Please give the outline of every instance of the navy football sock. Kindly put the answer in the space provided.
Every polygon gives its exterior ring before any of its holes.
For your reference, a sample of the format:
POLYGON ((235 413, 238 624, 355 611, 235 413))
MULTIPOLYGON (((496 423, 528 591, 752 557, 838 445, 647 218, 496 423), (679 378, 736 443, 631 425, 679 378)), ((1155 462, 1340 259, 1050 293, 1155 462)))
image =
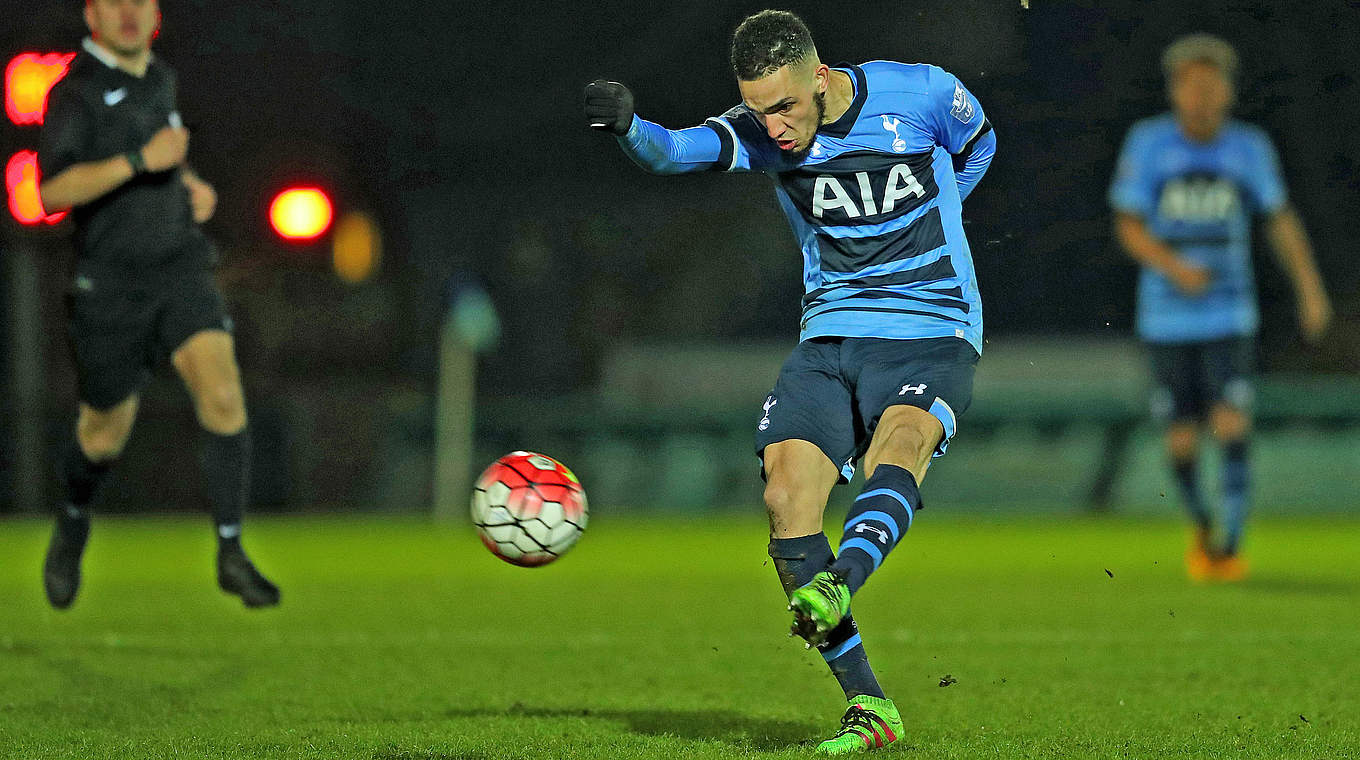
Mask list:
POLYGON ((1212 518, 1202 499, 1198 485, 1198 463, 1196 459, 1173 459, 1173 469, 1182 500, 1186 510, 1198 528, 1207 531, 1211 528, 1212 518))
MULTIPOLYGON (((818 648, 848 698, 861 695, 885 697, 870 666, 853 618, 848 614, 818 648)), ((784 590, 787 594, 811 581, 816 574, 828 568, 833 557, 828 540, 823 532, 808 536, 784 539, 771 539, 769 551, 784 590)))
POLYGON ((93 462, 85 454, 77 441, 73 439, 63 460, 62 479, 65 489, 66 502, 63 513, 67 519, 77 520, 83 518, 86 510, 98 494, 101 487, 106 480, 112 461, 93 462))
POLYGON ((1225 443, 1222 476, 1224 510, 1226 525, 1224 553, 1232 556, 1237 552, 1247 516, 1248 506, 1249 472, 1247 454, 1248 445, 1244 439, 1225 443))
POLYGON ((233 435, 221 435, 204 431, 200 460, 203 479, 211 507, 219 543, 219 551, 239 551, 242 518, 249 490, 250 441, 248 431, 244 429, 233 435))
POLYGON ((915 477, 907 470, 896 465, 882 464, 877 467, 848 513, 840 546, 839 556, 832 564, 832 568, 844 574, 852 594, 856 593, 910 527, 914 512, 922 503, 915 477))

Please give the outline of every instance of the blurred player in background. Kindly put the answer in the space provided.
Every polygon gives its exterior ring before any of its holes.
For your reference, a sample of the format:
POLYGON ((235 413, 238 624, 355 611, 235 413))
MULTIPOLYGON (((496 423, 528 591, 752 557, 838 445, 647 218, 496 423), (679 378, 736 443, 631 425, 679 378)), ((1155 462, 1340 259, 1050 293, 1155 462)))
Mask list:
POLYGON ((1109 194, 1116 215, 1115 230, 1121 246, 1143 267, 1138 288, 1137 331, 1149 348, 1155 384, 1154 413, 1167 423, 1166 444, 1182 499, 1195 526, 1186 561, 1190 578, 1232 580, 1243 578, 1247 567, 1239 553, 1249 500, 1248 444, 1258 315, 1250 252, 1251 214, 1264 216, 1270 245, 1295 288, 1301 331, 1310 342, 1321 337, 1331 318, 1331 308, 1298 215, 1290 208, 1275 151, 1262 129, 1230 119, 1238 59, 1228 42, 1200 33, 1179 39, 1166 49, 1162 62, 1173 112, 1136 122, 1127 136, 1109 194), (1201 430, 1206 425, 1223 450, 1222 492, 1224 525, 1217 529, 1198 482, 1197 463, 1201 430))
POLYGON ((902 736, 900 712, 880 689, 849 611, 850 600, 905 534, 922 502, 918 488, 933 457, 943 454, 971 397, 973 374, 982 344, 981 306, 960 205, 985 173, 995 151, 995 138, 978 102, 953 75, 935 66, 878 61, 832 68, 821 62, 807 27, 792 13, 766 10, 743 21, 732 38, 731 60, 743 103, 700 126, 673 131, 634 116, 632 94, 620 83, 597 81, 586 87, 586 113, 589 126, 613 133, 624 152, 645 169, 664 174, 706 170, 767 173, 801 247, 805 288, 800 342, 781 371, 757 427, 757 453, 762 457, 771 534, 769 550, 794 613, 794 631, 820 650, 850 702, 838 733, 817 747, 821 753, 842 754, 884 746, 902 736), (863 456, 867 483, 847 516, 837 557, 823 532, 823 514, 832 487, 848 481, 863 456))
POLYGON ((68 608, 79 590, 81 558, 89 532, 88 508, 129 437, 138 407, 138 393, 153 365, 168 357, 191 394, 201 428, 201 467, 218 534, 217 573, 221 588, 242 598, 247 607, 277 604, 280 592, 247 559, 240 542, 242 515, 249 489, 249 443, 243 394, 234 352, 230 318, 213 278, 214 250, 198 226, 214 214, 216 192, 185 163, 189 136, 179 117, 175 73, 149 50, 161 22, 156 0, 87 0, 84 15, 91 32, 65 78, 53 88, 40 144, 41 196, 47 210, 72 209, 77 263, 69 303, 69 335, 74 352, 80 402, 74 440, 60 465, 65 491, 43 571, 48 600, 56 608, 68 608))

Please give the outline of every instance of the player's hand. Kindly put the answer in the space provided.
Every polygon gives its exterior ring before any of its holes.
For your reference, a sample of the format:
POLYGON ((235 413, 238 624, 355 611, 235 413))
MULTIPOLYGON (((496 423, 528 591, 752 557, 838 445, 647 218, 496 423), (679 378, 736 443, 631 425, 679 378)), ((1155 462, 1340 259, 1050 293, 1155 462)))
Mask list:
POLYGON ((180 165, 184 160, 187 154, 189 135, 188 130, 182 127, 167 126, 159 130, 141 150, 142 158, 148 172, 159 172, 166 171, 180 165))
POLYGON ((1304 337, 1309 342, 1315 342, 1321 338, 1326 331, 1333 317, 1333 311, 1328 297, 1324 291, 1306 291, 1301 294, 1298 302, 1300 327, 1304 337))
POLYGON ((1182 260, 1168 274, 1174 285, 1182 294, 1189 296, 1197 296, 1203 293, 1212 281, 1212 275, 1209 269, 1182 260))
POLYGON ((182 175, 182 181, 189 193, 189 202, 195 223, 202 224, 210 220, 214 213, 217 200, 217 196, 214 187, 186 170, 182 175))
POLYGON ((585 86, 585 113, 589 127, 602 131, 609 131, 617 135, 624 135, 631 126, 634 115, 634 101, 632 93, 621 83, 603 80, 597 80, 585 86))

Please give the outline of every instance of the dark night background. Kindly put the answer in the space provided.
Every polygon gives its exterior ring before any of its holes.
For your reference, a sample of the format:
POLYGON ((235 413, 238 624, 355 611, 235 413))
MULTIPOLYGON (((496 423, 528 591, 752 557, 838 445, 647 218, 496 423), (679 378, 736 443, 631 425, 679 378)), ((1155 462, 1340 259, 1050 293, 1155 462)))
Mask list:
MULTIPOLYGON (((155 50, 180 71, 182 112, 193 131, 190 160, 219 191, 219 212, 208 228, 225 250, 224 280, 241 324, 240 350, 253 400, 263 388, 326 385, 342 403, 359 403, 373 384, 427 394, 434 385, 436 341, 451 276, 479 278, 495 300, 503 321, 501 344, 480 369, 482 396, 550 397, 593 387, 603 353, 621 341, 795 340, 800 289, 799 256, 765 177, 651 177, 632 165, 610 140, 582 126, 580 87, 603 76, 631 86, 640 115, 671 127, 690 126, 738 101, 725 50, 733 26, 764 3, 376 3, 345 0, 237 3, 163 0, 164 28, 155 50), (345 286, 331 276, 322 247, 287 248, 269 236, 263 211, 272 192, 294 178, 318 179, 335 193, 339 208, 366 208, 377 214, 385 239, 383 271, 367 285, 345 286)), ((1129 124, 1166 107, 1158 56, 1180 34, 1207 30, 1231 41, 1242 58, 1237 117, 1264 126, 1279 149, 1291 195, 1305 222, 1337 311, 1337 323, 1321 349, 1299 345, 1290 285, 1259 244, 1257 266, 1263 311, 1262 358, 1265 368, 1352 373, 1360 369, 1360 265, 1352 235, 1360 199, 1360 50, 1360 3, 1252 0, 1087 2, 963 0, 951 2, 786 3, 807 21, 825 62, 895 59, 936 63, 958 75, 983 104, 999 138, 997 158, 964 209, 991 336, 1047 334, 1102 336, 1130 334, 1135 270, 1113 243, 1105 192, 1117 150, 1129 124)), ((29 0, 18 15, 7 9, 0 50, 74 49, 85 32, 78 0, 29 0)), ((70 407, 67 375, 55 374, 53 407, 70 407)), ((64 360, 54 311, 50 353, 58 374, 64 360)), ((6 141, 29 141, 11 128, 6 141)))

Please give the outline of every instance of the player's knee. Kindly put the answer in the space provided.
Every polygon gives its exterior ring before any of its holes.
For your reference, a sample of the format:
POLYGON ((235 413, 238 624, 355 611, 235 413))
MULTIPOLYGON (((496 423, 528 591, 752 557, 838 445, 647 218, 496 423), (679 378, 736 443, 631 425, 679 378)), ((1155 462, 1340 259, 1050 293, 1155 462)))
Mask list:
POLYGON ((1239 440, 1247 434, 1250 426, 1249 416, 1243 411, 1234 407, 1224 405, 1216 407, 1211 413, 1210 424, 1214 437, 1220 441, 1230 441, 1239 440))
POLYGON ((793 535, 804 535, 817 532, 820 528, 822 503, 819 503, 814 485, 794 477, 783 477, 777 469, 768 478, 764 492, 764 501, 772 535, 778 536, 793 535))
POLYGON ((1197 455, 1199 431, 1197 425, 1189 424, 1177 424, 1168 429, 1166 436, 1166 445, 1169 456, 1175 460, 1187 460, 1193 458, 1197 455))
POLYGON ((776 517, 791 514, 798 500, 797 488, 793 484, 782 478, 771 477, 767 482, 763 494, 763 498, 766 509, 772 520, 776 517))
POLYGON ((234 434, 244 427, 246 419, 243 394, 238 383, 217 383, 202 389, 198 396, 198 410, 201 423, 210 431, 221 434, 234 434))
POLYGON ((130 421, 125 423, 117 419, 104 419, 106 420, 91 421, 79 427, 78 434, 81 449, 87 458, 95 462, 107 461, 116 458, 122 453, 130 433, 130 421))
POLYGON ((875 435, 878 452, 875 462, 892 462, 906 467, 914 464, 933 451, 939 437, 941 427, 937 420, 913 408, 912 413, 893 408, 884 413, 875 435))

